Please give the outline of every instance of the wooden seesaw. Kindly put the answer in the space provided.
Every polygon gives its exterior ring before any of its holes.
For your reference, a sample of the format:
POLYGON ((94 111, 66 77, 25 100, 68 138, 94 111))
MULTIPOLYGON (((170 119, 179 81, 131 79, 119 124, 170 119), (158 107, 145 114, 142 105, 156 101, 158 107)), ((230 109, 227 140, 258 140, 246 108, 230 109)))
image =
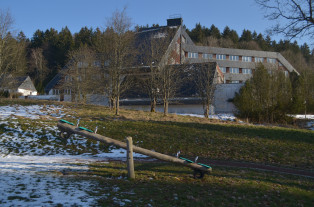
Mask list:
MULTIPOLYGON (((88 138, 108 144, 117 146, 124 149, 128 149, 127 143, 123 142, 107 137, 97 134, 96 133, 91 130, 83 127, 79 127, 79 126, 65 120, 61 119, 57 125, 60 131, 60 136, 63 138, 69 138, 73 134, 77 134, 88 138)), ((183 165, 189 167, 194 170, 194 178, 203 178, 204 174, 208 174, 213 170, 210 166, 200 163, 195 162, 185 158, 179 156, 179 152, 176 157, 167 155, 149 150, 139 147, 133 146, 133 151, 137 153, 152 157, 161 160, 175 163, 183 165)))

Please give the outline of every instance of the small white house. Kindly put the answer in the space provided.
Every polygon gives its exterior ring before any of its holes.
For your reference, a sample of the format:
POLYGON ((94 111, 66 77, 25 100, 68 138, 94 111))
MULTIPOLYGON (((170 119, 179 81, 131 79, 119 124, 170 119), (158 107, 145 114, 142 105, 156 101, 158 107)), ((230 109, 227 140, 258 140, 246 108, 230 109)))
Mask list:
POLYGON ((0 90, 7 91, 11 93, 20 93, 22 96, 37 95, 37 91, 32 81, 29 76, 18 77, 6 76, 8 77, 2 78, 0 80, 0 90))

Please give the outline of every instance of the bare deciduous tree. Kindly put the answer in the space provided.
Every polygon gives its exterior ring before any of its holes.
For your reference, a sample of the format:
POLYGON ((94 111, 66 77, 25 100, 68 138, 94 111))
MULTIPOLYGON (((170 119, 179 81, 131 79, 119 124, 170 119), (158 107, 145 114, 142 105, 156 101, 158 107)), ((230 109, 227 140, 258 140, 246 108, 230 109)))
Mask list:
POLYGON ((100 89, 99 84, 101 82, 100 67, 97 63, 95 53, 90 49, 86 46, 83 46, 78 49, 70 52, 69 57, 70 61, 67 65, 65 69, 61 72, 64 78, 61 90, 62 89, 67 94, 71 94, 72 98, 77 102, 81 102, 86 103, 88 94, 99 93, 98 89, 100 89))
POLYGON ((170 98, 174 97, 179 85, 180 79, 179 80, 179 75, 180 71, 178 69, 171 65, 166 65, 163 64, 159 65, 159 70, 160 74, 159 83, 161 86, 161 94, 163 102, 164 114, 166 116, 168 115, 168 111, 170 98))
POLYGON ((147 79, 143 81, 144 88, 145 88, 150 99, 151 105, 151 112, 155 112, 156 108, 157 98, 158 98, 161 86, 160 81, 160 71, 158 65, 160 64, 159 62, 162 57, 167 49, 169 45, 170 39, 170 35, 158 35, 154 33, 149 33, 151 34, 146 35, 144 39, 139 41, 142 43, 138 46, 139 53, 141 57, 142 64, 149 67, 149 71, 147 79))
POLYGON ((121 93, 126 89, 128 84, 125 80, 126 74, 126 70, 132 63, 132 51, 133 53, 132 45, 134 34, 130 29, 131 25, 131 19, 127 16, 125 7, 121 12, 117 10, 113 13, 111 18, 108 19, 107 24, 107 29, 106 33, 109 47, 106 55, 108 59, 108 64, 107 70, 110 86, 108 91, 110 99, 114 106, 116 115, 119 115, 119 101, 121 93))
POLYGON ((276 24, 268 30, 272 34, 283 34, 287 37, 291 39, 298 37, 307 36, 313 40, 314 38, 314 27, 313 4, 314 0, 255 0, 261 7, 266 10, 266 15, 264 16, 270 20, 276 20, 278 24, 276 24))
POLYGON ((46 65, 46 61, 43 54, 43 49, 41 48, 34 48, 32 49, 31 50, 31 63, 33 68, 36 75, 37 80, 42 84, 45 78, 48 73, 47 67, 46 65))
POLYGON ((12 36, 11 34, 12 28, 14 21, 9 10, 6 11, 0 10, 0 76, 4 75, 6 73, 10 66, 12 62, 12 58, 11 58, 13 51, 12 44, 11 43, 12 36))
POLYGON ((215 65, 208 63, 210 64, 194 64, 193 67, 194 79, 197 90, 199 95, 202 100, 203 107, 204 111, 204 115, 207 119, 209 117, 210 109, 210 107, 212 103, 217 82, 218 82, 217 77, 218 76, 215 65))

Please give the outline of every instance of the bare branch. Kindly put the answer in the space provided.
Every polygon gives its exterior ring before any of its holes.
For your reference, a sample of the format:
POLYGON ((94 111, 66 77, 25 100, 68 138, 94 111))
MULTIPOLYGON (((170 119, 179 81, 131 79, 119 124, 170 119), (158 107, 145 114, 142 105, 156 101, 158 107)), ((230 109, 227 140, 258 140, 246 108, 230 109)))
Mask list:
POLYGON ((270 28, 271 34, 283 34, 290 39, 294 39, 300 37, 307 36, 313 39, 314 35, 314 30, 313 7, 313 0, 255 0, 260 7, 265 10, 265 17, 270 20, 276 20, 277 24, 270 28))

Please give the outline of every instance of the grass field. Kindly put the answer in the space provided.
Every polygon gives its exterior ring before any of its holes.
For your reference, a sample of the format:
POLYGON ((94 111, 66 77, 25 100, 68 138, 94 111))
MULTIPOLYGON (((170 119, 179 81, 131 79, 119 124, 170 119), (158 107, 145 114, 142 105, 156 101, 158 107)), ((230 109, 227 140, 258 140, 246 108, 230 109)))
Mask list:
POLYGON ((90 195, 97 196, 105 196, 98 200, 98 205, 103 206, 118 206, 122 204, 126 206, 228 206, 312 206, 314 199, 314 192, 313 179, 282 174, 244 169, 220 167, 215 167, 213 172, 210 176, 206 176, 201 180, 196 180, 192 178, 190 169, 165 163, 147 163, 136 162, 136 180, 130 181, 126 179, 125 163, 116 162, 109 164, 95 164, 90 167, 90 171, 79 175, 83 177, 87 175, 98 175, 96 179, 98 184, 95 188, 90 190, 90 195))
MULTIPOLYGON (((193 157, 197 156, 207 159, 241 161, 267 164, 314 170, 314 132, 307 130, 279 127, 249 125, 232 122, 220 122, 216 120, 208 120, 201 118, 172 115, 165 117, 160 113, 150 114, 152 113, 133 111, 126 111, 122 110, 121 116, 117 117, 108 109, 103 107, 86 106, 78 109, 72 108, 76 115, 82 119, 80 123, 89 128, 94 130, 97 125, 99 128, 99 133, 115 139, 122 140, 127 136, 132 136, 134 143, 138 146, 174 156, 179 149, 184 156, 193 157)), ((70 121, 76 122, 76 120, 69 118, 70 121)))
MULTIPOLYGON (((112 111, 105 107, 86 105, 65 104, 57 114, 67 114, 62 118, 75 123, 79 117, 81 125, 93 130, 98 126, 98 133, 119 140, 124 140, 126 136, 132 136, 135 145, 173 156, 179 149, 184 156, 192 158, 198 155, 203 160, 223 160, 255 163, 302 169, 309 171, 314 171, 314 131, 285 127, 263 126, 233 122, 220 121, 194 117, 171 115, 164 117, 162 113, 151 113, 135 111, 121 110, 121 116, 115 116, 112 111)), ((312 178, 240 168, 222 167, 213 166, 213 173, 201 180, 192 179, 192 170, 181 166, 157 162, 135 162, 136 180, 130 181, 126 179, 126 164, 118 161, 107 164, 96 162, 88 165, 89 170, 60 172, 56 175, 71 179, 96 181, 97 185, 87 190, 88 194, 97 200, 97 206, 223 206, 314 206, 314 183, 312 178)), ((110 150, 110 147, 78 136, 72 137, 67 140, 62 140, 58 135, 56 124, 60 118, 48 116, 35 120, 19 118, 9 121, 3 121, 0 125, 0 134, 6 134, 6 138, 1 137, 0 149, 6 149, 1 153, 25 155, 32 153, 38 155, 61 153, 75 155, 87 153, 91 155, 110 150)), ((59 105, 60 103, 8 100, 0 100, 0 105, 18 104, 22 105, 45 104, 59 105)))

